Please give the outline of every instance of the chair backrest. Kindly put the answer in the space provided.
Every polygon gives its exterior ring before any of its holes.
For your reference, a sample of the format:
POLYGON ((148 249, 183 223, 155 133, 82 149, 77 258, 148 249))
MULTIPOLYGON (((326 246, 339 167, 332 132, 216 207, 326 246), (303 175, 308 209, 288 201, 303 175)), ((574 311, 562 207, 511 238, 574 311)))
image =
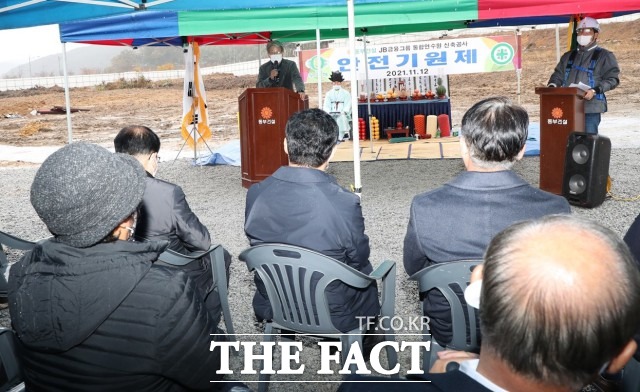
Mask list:
POLYGON ((636 392, 640 391, 640 362, 635 359, 636 358, 632 358, 627 364, 624 369, 621 392, 636 392))
POLYGON ((8 288, 7 275, 7 271, 9 267, 9 261, 7 256, 6 249, 16 249, 25 251, 33 249, 36 243, 31 241, 25 240, 1 231, 0 232, 0 297, 6 297, 8 288))
POLYGON ((20 363, 16 352, 15 341, 15 336, 12 330, 4 328, 0 328, 0 392, 9 391, 17 391, 24 390, 24 384, 18 387, 22 382, 22 376, 20 363))
POLYGON ((4 232, 0 231, 0 265, 5 266, 9 263, 4 248, 10 248, 22 250, 31 250, 35 246, 36 242, 25 240, 4 232))
POLYGON ((174 266, 183 266, 210 254, 211 270, 218 294, 220 298, 227 334, 231 341, 235 340, 235 333, 232 322, 228 300, 228 287, 226 269, 224 258, 224 250, 221 244, 211 245, 208 251, 194 252, 187 255, 168 249, 159 255, 158 260, 174 266))
POLYGON ((314 251, 299 247, 281 244, 262 244, 247 249, 240 254, 239 259, 247 263, 249 271, 255 271, 264 283, 273 312, 273 322, 282 328, 310 334, 326 334, 341 333, 332 323, 327 299, 325 293, 327 286, 335 280, 356 288, 365 288, 375 283, 376 279, 360 272, 337 260, 314 251))
POLYGON ((164 252, 159 255, 158 260, 174 266, 184 266, 209 254, 219 245, 212 245, 208 250, 204 251, 200 251, 187 254, 183 254, 167 248, 164 252))
POLYGON ((476 310, 461 299, 456 292, 463 292, 469 284, 472 269, 483 261, 479 260, 471 260, 435 264, 415 273, 409 278, 418 282, 418 288, 420 292, 424 292, 435 289, 441 292, 450 305, 452 320, 452 341, 447 346, 458 350, 469 351, 477 351, 479 347, 479 338, 476 326, 476 310), (465 318, 469 321, 468 329, 465 318), (468 317, 464 318, 466 313, 468 317))

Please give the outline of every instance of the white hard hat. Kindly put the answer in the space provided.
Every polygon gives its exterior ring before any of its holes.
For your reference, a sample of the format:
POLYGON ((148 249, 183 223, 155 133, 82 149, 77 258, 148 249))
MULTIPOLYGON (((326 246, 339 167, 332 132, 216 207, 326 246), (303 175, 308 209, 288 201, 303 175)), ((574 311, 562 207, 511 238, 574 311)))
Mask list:
POLYGON ((600 27, 598 21, 595 19, 590 17, 586 17, 580 21, 578 25, 577 29, 591 28, 599 32, 600 31, 600 27))

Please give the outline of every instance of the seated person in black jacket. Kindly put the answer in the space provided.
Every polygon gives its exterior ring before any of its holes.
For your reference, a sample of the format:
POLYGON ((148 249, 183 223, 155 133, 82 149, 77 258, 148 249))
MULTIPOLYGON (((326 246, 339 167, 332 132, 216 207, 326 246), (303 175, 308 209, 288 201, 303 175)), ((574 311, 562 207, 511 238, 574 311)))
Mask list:
POLYGON ((563 215, 553 215, 540 219, 518 223, 501 232, 491 241, 484 257, 484 263, 473 271, 472 282, 482 278, 479 302, 483 341, 478 359, 469 359, 470 353, 444 352, 431 371, 443 371, 450 361, 459 360, 459 369, 440 374, 428 374, 423 377, 431 383, 360 383, 343 385, 341 391, 505 391, 531 392, 536 391, 558 392, 577 391, 595 379, 603 371, 614 374, 621 370, 637 349, 633 336, 640 319, 640 274, 628 249, 616 234, 594 222, 563 215))
MULTIPOLYGON (((202 224, 190 208, 185 195, 180 186, 155 178, 158 169, 160 142, 159 136, 146 126, 130 126, 122 129, 114 139, 115 152, 132 155, 143 166, 147 173, 146 178, 146 186, 138 219, 135 236, 139 239, 148 240, 170 240, 169 249, 185 254, 197 251, 207 251, 211 245, 211 239, 210 234, 206 226, 202 224)), ((220 321, 222 309, 220 299, 213 280, 213 276, 210 267, 210 258, 207 256, 182 267, 201 289, 207 307, 211 312, 216 324, 220 321)), ((228 282, 231 256, 225 249, 224 254, 228 282)))
POLYGON ((144 194, 146 173, 132 157, 122 154, 114 154, 97 145, 77 142, 61 148, 46 159, 36 174, 31 189, 31 204, 54 236, 39 243, 10 269, 9 304, 12 324, 16 332, 26 388, 31 391, 154 391, 220 390, 221 384, 209 382, 223 378, 215 373, 220 366, 220 351, 208 351, 212 340, 219 341, 224 338, 215 334, 216 324, 204 305, 204 300, 191 278, 183 272, 156 265, 157 256, 166 249, 169 241, 130 242, 136 223, 136 212, 144 194))

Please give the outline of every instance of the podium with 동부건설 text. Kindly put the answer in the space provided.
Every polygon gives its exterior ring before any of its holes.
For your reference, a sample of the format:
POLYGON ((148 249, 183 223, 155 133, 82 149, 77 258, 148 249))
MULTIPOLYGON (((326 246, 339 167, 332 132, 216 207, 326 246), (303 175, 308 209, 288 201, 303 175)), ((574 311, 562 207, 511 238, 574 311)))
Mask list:
POLYGON ((248 88, 238 97, 239 109, 239 118, 242 180, 243 187, 248 188, 253 184, 261 181, 273 174, 279 167, 288 165, 288 158, 284 150, 285 126, 290 116, 294 113, 308 108, 308 99, 302 100, 298 93, 286 88, 277 87, 275 88, 248 88))
POLYGON ((584 132, 585 128, 584 101, 584 91, 575 87, 536 87, 534 92, 540 96, 540 165, 539 188, 558 195, 562 195, 565 155, 569 134, 573 132, 584 132))

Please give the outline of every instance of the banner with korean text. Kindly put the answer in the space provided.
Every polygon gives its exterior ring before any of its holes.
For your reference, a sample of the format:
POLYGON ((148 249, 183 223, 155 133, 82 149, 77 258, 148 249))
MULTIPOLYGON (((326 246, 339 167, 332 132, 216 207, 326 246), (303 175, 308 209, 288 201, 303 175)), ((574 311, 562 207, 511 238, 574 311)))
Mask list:
MULTIPOLYGON (((368 79, 385 79, 402 77, 412 79, 425 76, 440 76, 452 74, 495 72, 519 69, 521 65, 521 55, 518 35, 508 36, 470 37, 434 40, 416 43, 394 44, 367 46, 366 62, 368 69, 368 79)), ((348 48, 332 48, 322 50, 318 61, 315 50, 305 50, 300 52, 301 75, 306 83, 315 83, 319 75, 322 81, 327 81, 332 71, 341 71, 346 79, 350 79, 351 64, 348 48)), ((358 80, 365 80, 365 69, 360 65, 365 64, 364 49, 361 47, 357 49, 358 80)))

